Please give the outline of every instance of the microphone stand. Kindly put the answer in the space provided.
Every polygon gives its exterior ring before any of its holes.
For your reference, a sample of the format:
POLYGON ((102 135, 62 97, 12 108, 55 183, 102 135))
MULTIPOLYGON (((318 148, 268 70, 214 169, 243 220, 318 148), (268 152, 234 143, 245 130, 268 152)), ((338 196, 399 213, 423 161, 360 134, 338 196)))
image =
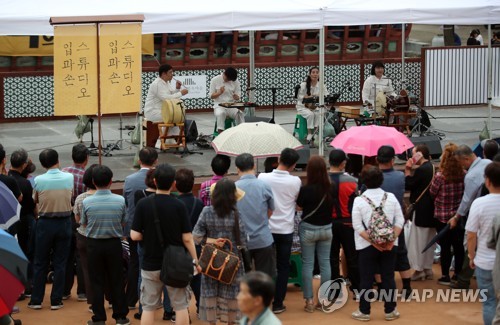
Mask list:
POLYGON ((276 87, 270 87, 268 88, 260 88, 263 90, 271 90, 272 94, 272 117, 269 123, 275 124, 275 115, 276 97, 276 91, 279 90, 280 90, 284 88, 276 87))

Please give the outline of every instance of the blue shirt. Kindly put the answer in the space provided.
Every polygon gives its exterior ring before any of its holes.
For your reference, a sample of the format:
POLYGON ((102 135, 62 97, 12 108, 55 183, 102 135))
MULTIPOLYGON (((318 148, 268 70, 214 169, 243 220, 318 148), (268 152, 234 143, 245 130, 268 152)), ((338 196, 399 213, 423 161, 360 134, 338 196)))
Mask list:
POLYGON ((98 190, 95 194, 84 199, 82 205, 82 213, 80 223, 85 226, 85 236, 89 238, 99 239, 120 238, 123 236, 123 231, 122 226, 125 221, 126 214, 125 209, 125 201, 122 196, 114 194, 109 190, 98 190))
POLYGON ((480 195, 480 191, 483 183, 484 183, 484 171, 486 167, 492 161, 488 159, 482 159, 478 157, 474 161, 469 168, 465 176, 464 183, 464 193, 459 207, 456 213, 461 216, 466 216, 468 213, 473 201, 480 195))
POLYGON ((237 187, 245 191, 245 195, 237 204, 238 210, 248 236, 247 245, 247 249, 257 249, 270 246, 273 242, 273 238, 269 226, 268 209, 274 210, 274 205, 273 194, 270 186, 261 180, 257 179, 254 175, 243 175, 236 183, 237 187))
POLYGON ((123 196, 125 200, 127 208, 127 219, 124 231, 125 236, 130 236, 130 229, 133 222, 134 217, 135 213, 135 202, 134 195, 137 190, 143 190, 147 188, 145 181, 147 173, 150 170, 147 168, 142 168, 135 173, 128 176, 125 179, 123 191, 123 196))
POLYGON ((72 211, 71 202, 73 187, 74 177, 71 173, 66 173, 54 168, 55 169, 50 169, 44 174, 40 175, 35 178, 34 194, 35 202, 38 203, 38 216, 45 218, 49 218, 66 217, 70 216, 72 211))
POLYGON ((384 179, 381 187, 384 191, 388 192, 393 193, 400 204, 403 208, 403 202, 405 190, 405 177, 403 172, 394 170, 393 167, 389 169, 382 169, 384 179))

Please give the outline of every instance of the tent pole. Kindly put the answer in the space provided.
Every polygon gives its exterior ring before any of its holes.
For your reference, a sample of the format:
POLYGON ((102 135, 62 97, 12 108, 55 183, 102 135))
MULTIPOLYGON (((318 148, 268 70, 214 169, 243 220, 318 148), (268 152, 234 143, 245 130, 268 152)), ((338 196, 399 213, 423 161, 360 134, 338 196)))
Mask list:
POLYGON ((98 102, 97 106, 98 110, 97 112, 98 116, 98 159, 99 165, 102 165, 102 137, 101 114, 101 104, 100 81, 100 46, 99 41, 100 29, 100 25, 101 24, 97 23, 97 59, 97 98, 98 102))
POLYGON ((402 23, 402 31, 401 48, 402 52, 401 59, 401 89, 405 89, 406 84, 405 75, 405 32, 406 24, 404 23, 402 23))
MULTIPOLYGON (((255 88, 255 31, 251 30, 250 32, 249 30, 249 48, 250 52, 249 63, 249 87, 251 88, 255 88)), ((255 90, 250 90, 248 93, 249 101, 254 103, 256 102, 255 95, 255 90)), ((255 108, 251 107, 249 107, 249 116, 254 116, 255 114, 255 108)))
POLYGON ((492 52, 491 41, 492 37, 491 32, 491 24, 488 24, 488 39, 487 62, 487 91, 488 113, 488 128, 490 132, 490 136, 491 135, 492 129, 492 102, 491 104, 492 98, 492 52))
POLYGON ((320 71, 319 80, 319 116, 320 114, 319 123, 319 156, 324 156, 324 141, 323 137, 324 119, 324 93, 325 75, 324 71, 325 67, 325 28, 326 27, 322 26, 319 33, 320 37, 319 38, 319 73, 320 71))

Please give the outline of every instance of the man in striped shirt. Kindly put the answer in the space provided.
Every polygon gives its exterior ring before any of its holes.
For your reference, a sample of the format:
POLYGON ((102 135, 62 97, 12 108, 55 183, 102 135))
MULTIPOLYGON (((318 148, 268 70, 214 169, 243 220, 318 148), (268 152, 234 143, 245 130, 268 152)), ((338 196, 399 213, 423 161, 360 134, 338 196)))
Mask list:
POLYGON ((104 306, 104 287, 109 288, 113 311, 112 317, 116 320, 116 324, 124 325, 131 323, 126 317, 128 313, 124 290, 124 276, 121 239, 123 235, 123 229, 126 219, 126 210, 125 201, 122 196, 111 193, 110 188, 112 182, 113 172, 106 166, 102 165, 94 168, 92 174, 94 184, 97 190, 95 194, 85 199, 82 203, 82 212, 80 224, 85 227, 85 234, 87 238, 87 249, 90 281, 93 293, 93 302, 92 307, 94 315, 87 325, 104 324, 107 318, 104 306))

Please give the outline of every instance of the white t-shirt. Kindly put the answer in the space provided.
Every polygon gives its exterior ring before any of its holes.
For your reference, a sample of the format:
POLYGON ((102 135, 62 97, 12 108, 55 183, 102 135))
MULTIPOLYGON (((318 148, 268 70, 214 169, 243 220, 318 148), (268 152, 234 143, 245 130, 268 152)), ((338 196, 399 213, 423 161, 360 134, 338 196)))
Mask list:
POLYGON ((241 88, 239 80, 225 82, 223 78, 223 74, 215 77, 211 80, 210 85, 210 97, 214 93, 218 91, 223 85, 225 89, 223 93, 218 97, 213 99, 214 101, 214 108, 218 107, 220 103, 232 102, 236 101, 233 98, 233 94, 238 95, 241 99, 241 88))
POLYGON ((475 199, 471 206, 466 226, 466 232, 475 232, 477 235, 477 249, 473 264, 484 270, 493 270, 496 255, 496 251, 487 247, 487 241, 491 231, 494 218, 500 218, 500 194, 489 194, 485 196, 475 199))
POLYGON ((300 178, 297 176, 290 175, 288 171, 284 171, 275 169, 270 173, 263 173, 259 174, 258 178, 268 184, 271 188, 273 193, 275 209, 269 220, 269 225, 272 233, 281 234, 292 234, 294 231, 294 218, 296 206, 296 201, 302 184, 300 178))
MULTIPOLYGON (((372 212, 373 211, 371 207, 365 199, 360 196, 355 198, 352 213, 352 223, 354 231, 354 235, 356 250, 361 250, 371 245, 371 243, 360 236, 361 232, 366 231, 364 225, 369 228, 372 212)), ((368 189, 362 194, 370 199, 377 208, 379 206, 382 200, 384 193, 388 194, 386 201, 383 207, 383 210, 386 216, 393 225, 402 229, 404 224, 404 219, 401 207, 399 202, 393 194, 389 192, 385 192, 380 188, 375 189, 368 189)), ((394 244, 396 246, 399 244, 397 239, 394 244)))
POLYGON ((162 104, 165 99, 173 99, 180 98, 182 94, 179 89, 176 89, 176 86, 170 82, 166 82, 158 76, 154 81, 150 84, 144 107, 144 115, 147 120, 154 122, 163 122, 162 118, 161 113, 162 104))

